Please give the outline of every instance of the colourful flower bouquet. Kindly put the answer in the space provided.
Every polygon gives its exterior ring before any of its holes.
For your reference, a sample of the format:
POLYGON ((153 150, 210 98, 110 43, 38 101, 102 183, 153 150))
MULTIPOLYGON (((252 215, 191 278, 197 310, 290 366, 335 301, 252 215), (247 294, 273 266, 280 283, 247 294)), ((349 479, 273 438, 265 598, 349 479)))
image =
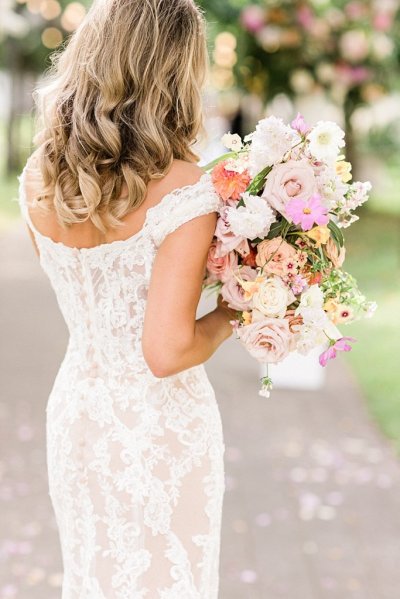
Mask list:
MULTIPOLYGON (((212 173, 213 184, 221 199, 221 206, 214 239, 209 252, 205 288, 214 288, 238 315, 232 322, 238 337, 250 354, 263 364, 278 363, 294 351, 304 354, 315 348, 325 346, 319 360, 322 367, 340 351, 349 351, 354 339, 342 336, 336 326, 373 314, 377 304, 367 301, 358 288, 355 279, 341 268, 345 257, 343 230, 357 220, 354 210, 368 199, 371 183, 351 182, 351 166, 340 153, 345 144, 343 131, 333 122, 320 122, 310 128, 299 114, 290 126, 274 116, 261 120, 254 131, 243 140, 237 135, 226 134, 222 141, 230 151, 204 168, 212 173)), ((273 381, 267 375, 262 381, 261 395, 269 396, 273 381)))

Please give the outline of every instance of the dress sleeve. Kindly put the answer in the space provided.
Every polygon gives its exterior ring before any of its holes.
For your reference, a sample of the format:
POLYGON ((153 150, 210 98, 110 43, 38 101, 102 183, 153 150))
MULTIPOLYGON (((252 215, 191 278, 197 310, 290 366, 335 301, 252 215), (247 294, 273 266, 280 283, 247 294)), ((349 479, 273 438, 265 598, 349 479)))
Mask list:
POLYGON ((215 191, 209 174, 204 174, 197 183, 177 189, 165 196, 161 202, 151 210, 149 217, 149 224, 151 231, 151 235, 156 246, 159 247, 166 237, 177 229, 182 225, 197 217, 205 215, 214 212, 219 212, 221 201, 218 195, 215 191))

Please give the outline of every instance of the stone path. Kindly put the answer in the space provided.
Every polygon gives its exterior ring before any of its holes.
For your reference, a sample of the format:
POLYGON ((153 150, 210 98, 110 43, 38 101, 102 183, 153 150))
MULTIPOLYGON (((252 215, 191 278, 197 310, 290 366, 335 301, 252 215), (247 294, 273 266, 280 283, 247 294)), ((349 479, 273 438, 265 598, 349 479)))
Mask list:
MULTIPOLYGON (((288 392, 277 390, 269 401, 258 396, 258 371, 256 365, 232 339, 208 364, 209 375, 216 390, 223 420, 226 448, 226 490, 224 502, 220 599, 400 599, 400 466, 388 442, 382 437, 367 414, 356 384, 344 363, 339 361, 330 366, 326 388, 321 392, 288 392)), ((0 238, 0 317, 1 321, 0 472, 0 599, 60 599, 61 559, 56 528, 47 488, 44 436, 45 408, 48 393, 65 349, 66 332, 53 295, 33 253, 24 226, 18 227, 0 238)))

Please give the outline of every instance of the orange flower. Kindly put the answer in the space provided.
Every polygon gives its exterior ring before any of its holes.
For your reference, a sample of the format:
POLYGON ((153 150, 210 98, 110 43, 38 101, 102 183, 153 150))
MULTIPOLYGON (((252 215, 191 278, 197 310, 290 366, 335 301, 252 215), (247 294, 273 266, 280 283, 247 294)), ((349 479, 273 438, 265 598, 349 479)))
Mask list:
POLYGON ((319 284, 321 282, 322 278, 322 274, 321 272, 318 272, 314 273, 310 273, 310 275, 308 281, 309 285, 319 284))
POLYGON ((223 200, 226 202, 230 200, 239 200, 241 196, 246 190, 251 180, 248 170, 246 170, 242 173, 228 170, 225 167, 228 161, 222 161, 213 168, 212 175, 212 181, 216 190, 223 200))

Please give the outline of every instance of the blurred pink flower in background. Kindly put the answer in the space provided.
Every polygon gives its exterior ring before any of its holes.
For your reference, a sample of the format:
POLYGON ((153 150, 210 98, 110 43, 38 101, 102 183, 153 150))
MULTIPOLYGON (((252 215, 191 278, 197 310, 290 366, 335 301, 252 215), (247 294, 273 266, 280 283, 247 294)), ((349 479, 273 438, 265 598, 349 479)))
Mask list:
POLYGON ((253 33, 256 33, 262 29, 264 25, 265 21, 265 14, 264 10, 260 6, 254 5, 249 6, 245 7, 241 14, 241 22, 244 28, 253 33))

